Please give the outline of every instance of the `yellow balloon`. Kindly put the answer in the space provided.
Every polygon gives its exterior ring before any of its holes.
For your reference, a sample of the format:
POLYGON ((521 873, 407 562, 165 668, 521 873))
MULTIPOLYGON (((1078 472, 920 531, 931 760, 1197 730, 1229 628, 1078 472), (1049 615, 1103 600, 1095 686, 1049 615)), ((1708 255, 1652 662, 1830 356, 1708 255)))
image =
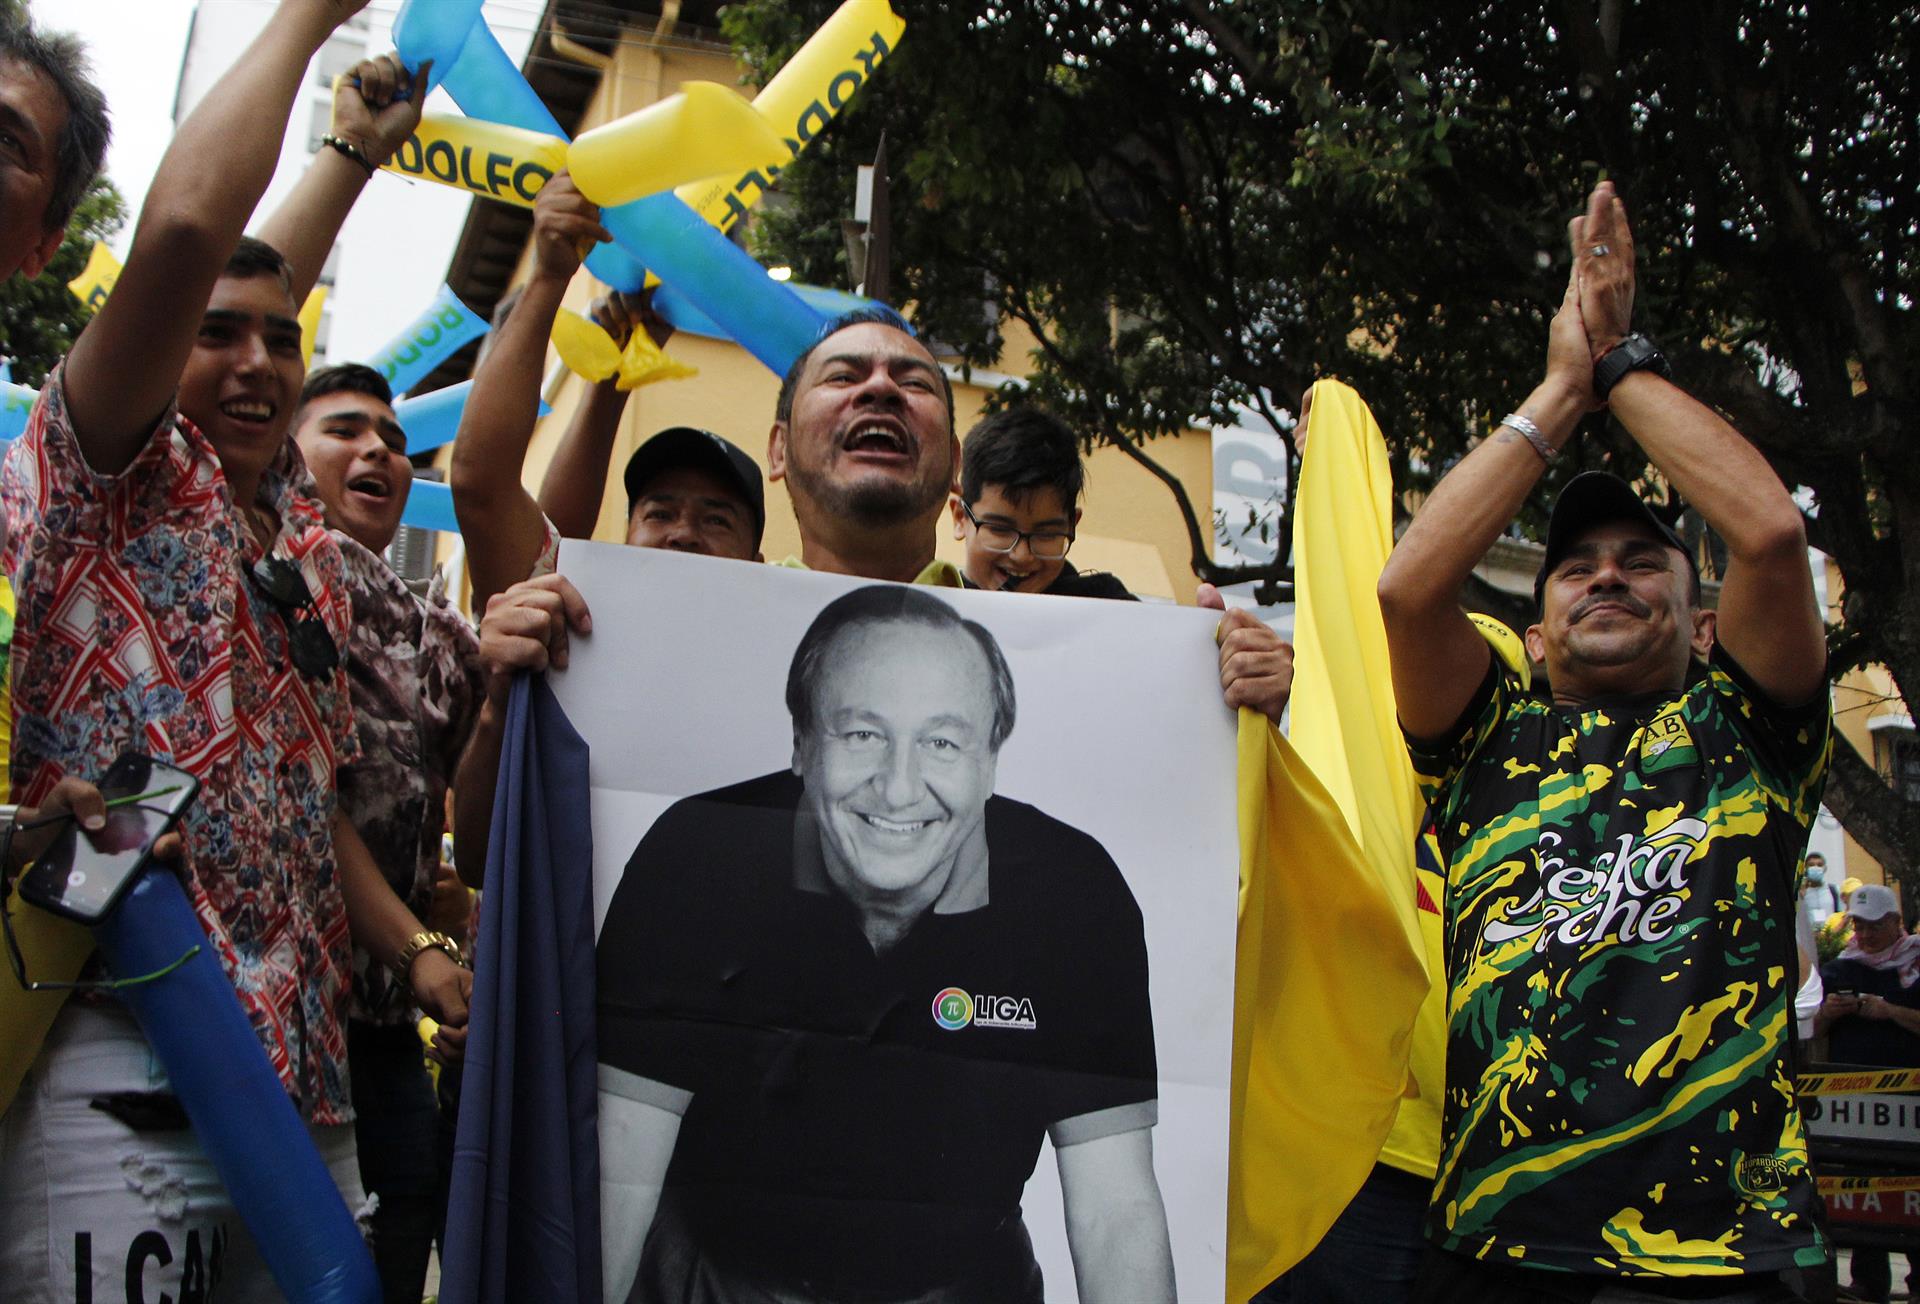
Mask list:
POLYGON ((1523 687, 1531 687, 1532 664, 1521 639, 1504 623, 1484 613, 1467 612, 1468 618, 1491 647, 1498 659, 1519 678, 1523 687))
POLYGON ((620 358, 616 384, 618 390, 628 392, 647 384, 691 377, 698 374, 698 369, 672 358, 643 330, 637 329, 632 334, 620 358))
POLYGON ((298 320, 301 327, 301 343, 304 365, 311 369, 316 343, 316 338, 322 312, 328 293, 327 286, 316 286, 309 294, 298 315, 298 320))
POLYGON ((79 276, 68 283, 69 290, 85 304, 96 310, 113 289, 122 265, 104 242, 96 242, 89 256, 88 263, 79 276))
POLYGON ((597 322, 563 308, 557 315, 550 337, 562 361, 577 375, 594 384, 614 378, 620 391, 630 391, 648 383, 685 378, 698 374, 696 369, 669 357, 644 330, 635 330, 623 351, 597 322))
POLYGON ((783 137, 776 147, 732 170, 723 170, 678 188, 677 195, 706 220, 723 231, 731 229, 771 185, 780 168, 806 146, 848 102, 897 45, 906 23, 893 13, 886 0, 846 0, 754 98, 753 107, 783 137))
POLYGON ((455 188, 530 209, 538 192, 552 175, 566 166, 567 143, 558 137, 465 116, 428 114, 382 169, 455 188))
POLYGON ((560 358, 573 373, 592 383, 597 383, 613 377, 620 369, 621 351, 604 329, 584 316, 563 308, 556 315, 550 338, 560 358))
POLYGON ((679 92, 650 106, 579 135, 568 150, 568 169, 575 183, 587 197, 603 207, 619 205, 713 173, 746 166, 782 148, 780 135, 751 105, 728 88, 712 82, 685 82, 679 92))

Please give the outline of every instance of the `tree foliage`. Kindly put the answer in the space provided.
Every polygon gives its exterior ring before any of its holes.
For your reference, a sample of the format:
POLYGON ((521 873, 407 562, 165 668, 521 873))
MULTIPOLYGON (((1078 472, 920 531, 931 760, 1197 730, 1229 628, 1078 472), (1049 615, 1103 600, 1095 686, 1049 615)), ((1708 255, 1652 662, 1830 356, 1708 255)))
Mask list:
MULTIPOLYGON (((841 280, 851 172, 885 130, 892 165, 894 284, 934 335, 985 365, 998 347, 983 320, 1018 318, 1042 340, 1036 389, 1097 437, 1133 448, 1194 421, 1224 422, 1242 404, 1288 429, 1297 395, 1319 375, 1345 378, 1367 398, 1389 436, 1398 485, 1415 489, 1528 392, 1539 376, 1547 321, 1568 275, 1564 223, 1599 176, 1613 176, 1627 201, 1641 251, 1639 327, 1663 341, 1681 383, 1726 411, 1790 483, 1810 490, 1809 532, 1846 578, 1845 622, 1832 633, 1834 671, 1880 662, 1906 691, 1920 688, 1920 460, 1914 457, 1920 103, 1913 64, 1920 11, 1883 0, 1845 6, 1750 0, 1661 5, 1610 0, 1334 0, 1311 5, 1264 0, 959 0, 906 8, 907 34, 864 98, 782 176, 786 200, 757 234, 809 279, 841 280)), ((1897 873, 1920 874, 1920 815, 1841 742, 1828 802, 1869 850, 1897 873)), ((834 0, 738 0, 726 21, 758 73, 774 70, 833 7, 834 0)), ((1599 416, 1535 495, 1528 526, 1568 475, 1599 465, 1636 479, 1646 470, 1635 444, 1599 416)))
POLYGON ((111 239, 125 221, 126 207, 115 186, 103 174, 88 187, 69 222, 65 241, 40 278, 14 277, 0 284, 0 354, 10 359, 14 381, 37 388, 53 365, 69 348, 92 313, 66 287, 84 269, 96 241, 111 239))

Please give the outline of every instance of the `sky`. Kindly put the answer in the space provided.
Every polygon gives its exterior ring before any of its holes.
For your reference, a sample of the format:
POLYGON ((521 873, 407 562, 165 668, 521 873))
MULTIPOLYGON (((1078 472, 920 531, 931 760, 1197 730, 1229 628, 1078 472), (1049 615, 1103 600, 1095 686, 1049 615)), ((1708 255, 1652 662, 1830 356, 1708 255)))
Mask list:
MULTIPOLYGON (((197 3, 211 9, 236 0, 29 0, 29 8, 37 26, 79 34, 88 47, 98 83, 107 93, 114 131, 106 170, 129 204, 132 219, 173 132, 172 114, 183 49, 197 3)), ((504 28, 529 28, 543 7, 537 0, 521 0, 514 4, 489 6, 490 20, 512 49, 504 28)), ((371 0, 365 12, 392 17, 401 0, 371 0)), ((116 242, 123 253, 131 232, 131 221, 116 242)))
MULTIPOLYGON (((111 242, 120 258, 127 257, 137 214, 174 131, 173 115, 188 35, 198 22, 206 66, 196 72, 201 86, 241 49, 272 11, 272 0, 27 0, 35 23, 45 29, 75 32, 88 47, 96 82, 107 96, 114 133, 105 171, 127 201, 130 219, 111 242)), ((471 199, 466 193, 389 176, 375 178, 346 224, 322 333, 329 361, 371 356, 431 300, 443 280, 471 199)), ((525 49, 546 0, 486 0, 487 20, 511 56, 525 49)), ((256 228, 307 166, 305 147, 288 151, 249 226, 256 228)), ((373 0, 365 6, 374 40, 384 41, 402 0, 373 0)), ((303 143, 316 96, 305 82, 292 127, 303 143)), ((428 106, 435 112, 456 111, 443 93, 428 106)))
POLYGON ((173 132, 172 113, 174 94, 194 0, 30 0, 30 10, 37 26, 74 32, 88 45, 97 82, 107 94, 113 126, 113 137, 107 167, 108 175, 136 210, 173 132))

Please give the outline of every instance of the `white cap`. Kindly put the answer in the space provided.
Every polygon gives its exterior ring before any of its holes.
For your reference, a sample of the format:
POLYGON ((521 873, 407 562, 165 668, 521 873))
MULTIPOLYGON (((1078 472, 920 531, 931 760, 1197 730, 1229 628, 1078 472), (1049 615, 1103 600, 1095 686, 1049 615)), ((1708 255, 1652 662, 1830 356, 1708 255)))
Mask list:
POLYGON ((1873 921, 1900 914, 1899 899, 1892 889, 1882 885, 1867 885, 1859 888, 1849 897, 1847 908, 1849 914, 1858 920, 1873 921))

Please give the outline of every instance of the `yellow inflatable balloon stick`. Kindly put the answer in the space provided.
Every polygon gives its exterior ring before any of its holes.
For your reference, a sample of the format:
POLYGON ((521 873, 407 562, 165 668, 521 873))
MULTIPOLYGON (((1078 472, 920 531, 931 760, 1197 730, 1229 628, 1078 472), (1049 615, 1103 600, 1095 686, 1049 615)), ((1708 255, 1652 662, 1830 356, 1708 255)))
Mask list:
POLYGON ((395 152, 382 169, 419 180, 425 180, 529 209, 538 193, 553 174, 566 166, 568 146, 564 138, 461 115, 425 114, 415 132, 395 152))
POLYGON ((762 156, 680 187, 675 193, 706 220, 723 231, 730 230, 770 187, 779 170, 803 149, 854 96, 897 45, 906 25, 884 0, 846 0, 752 100, 753 109, 778 132, 777 143, 762 156))
POLYGON ((569 173, 583 194, 604 208, 626 203, 720 171, 746 166, 784 148, 780 135, 750 104, 728 88, 712 82, 684 82, 680 91, 636 112, 583 133, 572 144, 567 154, 569 173))

